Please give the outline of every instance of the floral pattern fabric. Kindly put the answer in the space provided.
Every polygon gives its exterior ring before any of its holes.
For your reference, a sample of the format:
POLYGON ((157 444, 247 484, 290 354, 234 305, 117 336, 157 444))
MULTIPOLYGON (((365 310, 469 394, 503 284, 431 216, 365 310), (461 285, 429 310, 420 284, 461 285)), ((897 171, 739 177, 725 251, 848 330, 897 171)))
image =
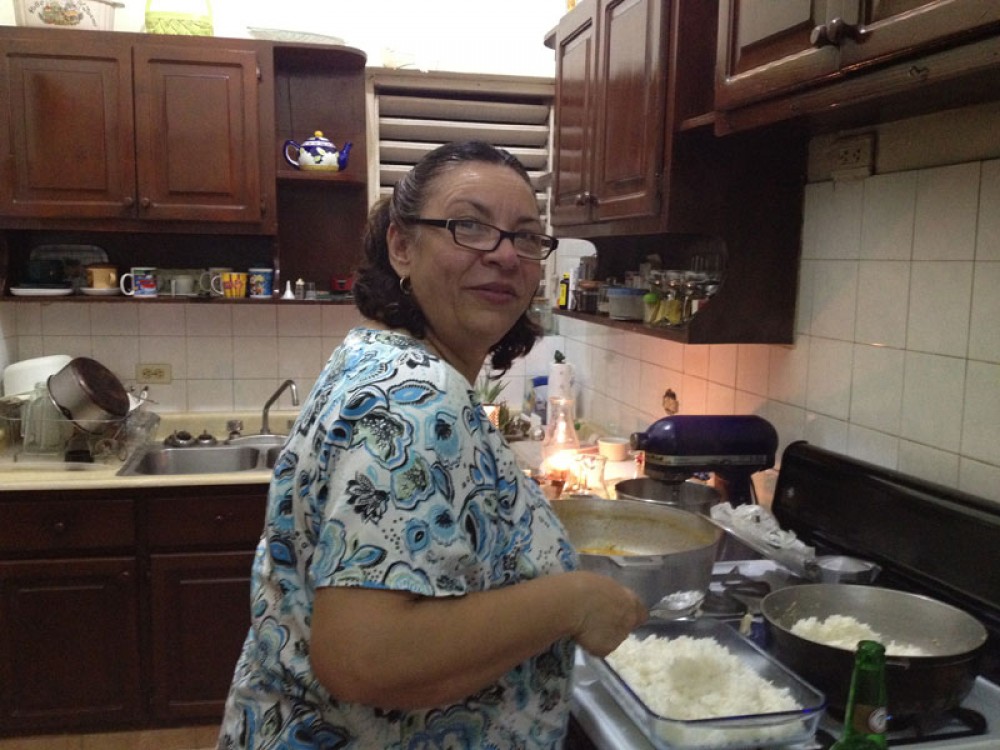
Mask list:
POLYGON ((567 723, 572 644, 562 640, 508 672, 498 682, 454 705, 415 711, 397 711, 338 701, 330 696, 313 675, 309 661, 310 625, 315 590, 330 585, 407 591, 430 597, 447 597, 496 588, 578 567, 578 560, 561 526, 536 485, 519 470, 509 447, 487 419, 463 375, 407 335, 361 328, 353 330, 333 353, 311 393, 274 468, 264 533, 256 553, 252 577, 251 626, 234 676, 219 741, 220 750, 390 749, 395 750, 558 748, 567 723))

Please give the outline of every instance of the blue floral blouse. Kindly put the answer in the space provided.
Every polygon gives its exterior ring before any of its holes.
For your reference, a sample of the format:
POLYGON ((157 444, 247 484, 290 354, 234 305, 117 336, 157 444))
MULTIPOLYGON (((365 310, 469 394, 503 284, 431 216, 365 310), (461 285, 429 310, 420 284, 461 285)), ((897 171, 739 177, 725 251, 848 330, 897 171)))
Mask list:
POLYGON ((561 747, 567 720, 573 644, 563 640, 516 667, 497 682, 455 704, 410 712, 335 701, 315 678, 309 662, 310 627, 315 589, 331 585, 407 591, 430 597, 459 596, 576 568, 579 562, 559 522, 535 484, 519 470, 509 447, 489 422, 462 375, 411 337, 397 333, 358 328, 334 351, 312 391, 273 471, 264 533, 257 550, 252 575, 252 623, 234 676, 219 741, 219 749, 287 750, 333 748, 410 750, 561 747))

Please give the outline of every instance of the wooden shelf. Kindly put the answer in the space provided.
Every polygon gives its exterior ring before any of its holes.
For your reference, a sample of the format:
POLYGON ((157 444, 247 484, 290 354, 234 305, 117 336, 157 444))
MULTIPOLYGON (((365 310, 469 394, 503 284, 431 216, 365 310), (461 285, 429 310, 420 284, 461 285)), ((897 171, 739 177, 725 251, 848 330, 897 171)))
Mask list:
POLYGON ((687 324, 670 327, 648 325, 642 321, 620 320, 612 319, 605 314, 590 314, 554 308, 553 314, 559 316, 625 331, 684 343, 688 343, 689 331, 687 324))

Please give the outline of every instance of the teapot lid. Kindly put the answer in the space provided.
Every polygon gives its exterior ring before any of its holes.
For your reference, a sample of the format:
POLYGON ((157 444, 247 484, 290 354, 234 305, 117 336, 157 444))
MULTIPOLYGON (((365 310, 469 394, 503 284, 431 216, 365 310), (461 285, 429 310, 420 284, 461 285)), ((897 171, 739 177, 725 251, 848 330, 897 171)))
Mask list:
POLYGON ((332 147, 333 145, 329 139, 325 138, 321 130, 315 130, 313 136, 313 137, 307 140, 303 145, 309 146, 312 145, 322 145, 324 146, 328 144, 332 147))

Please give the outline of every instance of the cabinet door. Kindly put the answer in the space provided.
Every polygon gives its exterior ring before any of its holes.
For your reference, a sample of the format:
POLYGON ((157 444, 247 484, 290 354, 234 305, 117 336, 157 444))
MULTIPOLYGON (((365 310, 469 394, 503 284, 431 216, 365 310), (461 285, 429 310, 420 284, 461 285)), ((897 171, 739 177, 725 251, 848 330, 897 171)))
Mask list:
POLYGON ((659 0, 605 0, 601 5, 598 63, 598 120, 594 158, 593 190, 595 197, 592 217, 598 221, 657 215, 659 208, 659 184, 664 145, 666 81, 667 72, 665 55, 669 13, 663 11, 669 4, 659 0))
POLYGON ((7 730, 36 730, 97 727, 133 722, 141 715, 142 703, 139 679, 139 651, 136 564, 132 558, 105 558, 0 562, 0 728, 7 730))
POLYGON ((103 37, 59 33, 56 41, 5 39, 0 61, 0 215, 68 218, 97 218, 130 216, 135 197, 135 169, 130 50, 127 44, 103 37))
POLYGON ((259 153, 260 143, 257 54, 252 50, 215 49, 138 44, 134 49, 135 104, 139 218, 166 220, 195 220, 219 222, 258 222, 262 215, 259 153))
POLYGON ((155 554, 151 562, 151 585, 153 695, 152 706, 155 717, 161 719, 221 718, 236 663, 250 623, 250 577, 253 555, 250 551, 191 554, 155 554))
POLYGON ((595 0, 577 7, 563 18, 557 31, 557 74, 554 122, 553 175, 550 216, 551 223, 556 226, 581 224, 590 220, 592 154, 594 141, 593 129, 595 121, 594 111, 597 105, 596 72, 597 18, 595 0))
POLYGON ((864 35, 857 41, 847 37, 841 45, 841 67, 871 63, 914 52, 933 44, 944 43, 950 38, 956 39, 964 35, 972 35, 1000 25, 1000 4, 995 0, 878 0, 862 0, 861 22, 864 29, 864 35))
POLYGON ((725 109, 800 87, 808 82, 836 72, 839 66, 839 49, 834 45, 814 46, 809 37, 815 28, 847 13, 850 23, 857 23, 857 0, 843 0, 730 0, 720 4, 719 41, 716 86, 716 108, 725 109))

